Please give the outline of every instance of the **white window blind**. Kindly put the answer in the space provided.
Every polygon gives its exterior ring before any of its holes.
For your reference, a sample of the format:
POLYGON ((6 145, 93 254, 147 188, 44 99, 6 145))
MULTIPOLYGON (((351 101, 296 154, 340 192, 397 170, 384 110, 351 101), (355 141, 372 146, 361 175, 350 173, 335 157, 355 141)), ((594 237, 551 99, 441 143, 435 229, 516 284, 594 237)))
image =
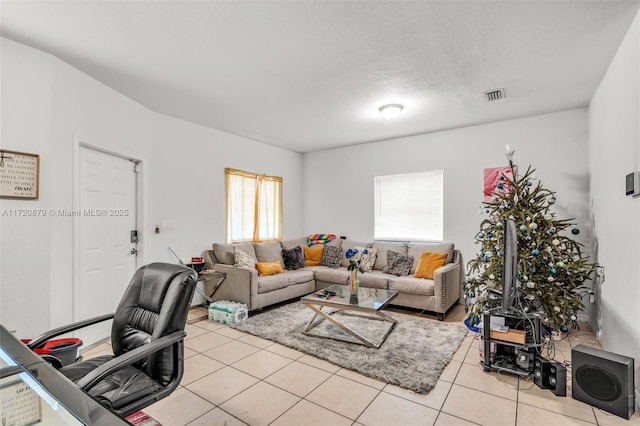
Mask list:
POLYGON ((443 169, 418 173, 378 176, 374 178, 375 192, 375 225, 374 236, 375 240, 434 241, 443 241, 443 169))

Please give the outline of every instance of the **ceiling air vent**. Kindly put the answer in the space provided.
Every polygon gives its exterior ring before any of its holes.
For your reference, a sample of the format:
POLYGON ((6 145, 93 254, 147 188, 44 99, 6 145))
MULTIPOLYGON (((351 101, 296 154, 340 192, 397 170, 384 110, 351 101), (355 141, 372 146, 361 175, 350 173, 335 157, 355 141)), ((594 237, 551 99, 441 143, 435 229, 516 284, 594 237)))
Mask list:
POLYGON ((494 101, 499 100, 506 97, 505 90, 502 88, 493 90, 485 92, 484 93, 485 99, 490 102, 490 101, 494 101))

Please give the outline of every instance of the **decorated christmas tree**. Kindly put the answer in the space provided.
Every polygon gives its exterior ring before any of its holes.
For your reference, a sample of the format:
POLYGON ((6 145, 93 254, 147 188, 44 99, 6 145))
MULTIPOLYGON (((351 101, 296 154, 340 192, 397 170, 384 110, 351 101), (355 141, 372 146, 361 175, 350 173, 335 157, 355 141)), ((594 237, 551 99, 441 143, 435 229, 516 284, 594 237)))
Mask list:
POLYGON ((512 151, 507 156, 510 166, 497 177, 495 186, 488 199, 483 204, 481 213, 488 215, 480 224, 480 228, 475 237, 476 243, 480 245, 480 250, 474 258, 468 262, 468 277, 465 290, 466 306, 468 317, 464 322, 471 328, 478 323, 483 312, 497 309, 501 306, 502 274, 504 255, 504 219, 510 219, 515 222, 517 233, 517 292, 514 309, 522 314, 537 312, 543 319, 543 323, 552 329, 567 332, 568 326, 575 322, 578 312, 584 307, 582 300, 588 290, 586 285, 597 266, 582 254, 583 245, 571 238, 580 233, 572 219, 558 219, 552 209, 556 201, 555 193, 543 187, 541 182, 535 178, 535 170, 530 167, 522 174, 511 163, 512 151))

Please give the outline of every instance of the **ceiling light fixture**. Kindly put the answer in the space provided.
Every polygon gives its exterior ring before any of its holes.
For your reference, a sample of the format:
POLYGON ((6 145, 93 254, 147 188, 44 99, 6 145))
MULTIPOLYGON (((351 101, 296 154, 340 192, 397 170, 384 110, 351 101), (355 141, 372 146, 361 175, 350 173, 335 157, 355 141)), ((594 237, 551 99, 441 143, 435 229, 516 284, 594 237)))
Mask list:
POLYGON ((404 107, 400 104, 388 104, 380 107, 379 110, 383 116, 384 117, 389 120, 393 120, 399 116, 404 107))

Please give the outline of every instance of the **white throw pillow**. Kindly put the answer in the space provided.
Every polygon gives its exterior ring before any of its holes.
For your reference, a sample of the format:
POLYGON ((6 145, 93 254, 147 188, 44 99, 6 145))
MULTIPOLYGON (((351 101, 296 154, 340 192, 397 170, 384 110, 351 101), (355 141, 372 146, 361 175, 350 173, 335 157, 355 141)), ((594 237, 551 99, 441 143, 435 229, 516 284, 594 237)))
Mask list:
POLYGON ((256 260, 250 256, 250 255, 236 247, 234 247, 234 266, 239 267, 244 267, 255 268, 256 260))

